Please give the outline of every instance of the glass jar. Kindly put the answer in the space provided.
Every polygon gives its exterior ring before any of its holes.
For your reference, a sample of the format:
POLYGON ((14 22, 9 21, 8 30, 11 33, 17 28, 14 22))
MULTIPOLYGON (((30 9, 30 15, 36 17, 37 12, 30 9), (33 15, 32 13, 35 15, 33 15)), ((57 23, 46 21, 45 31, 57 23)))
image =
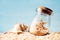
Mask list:
POLYGON ((44 27, 48 27, 49 31, 50 29, 49 30, 50 24, 50 19, 51 21, 50 17, 51 19, 51 15, 53 11, 50 9, 46 7, 42 6, 41 6, 37 8, 37 14, 33 20, 31 26, 30 25, 30 30, 31 32, 35 31, 37 26, 44 27), (39 24, 39 25, 38 26, 38 24, 39 24))

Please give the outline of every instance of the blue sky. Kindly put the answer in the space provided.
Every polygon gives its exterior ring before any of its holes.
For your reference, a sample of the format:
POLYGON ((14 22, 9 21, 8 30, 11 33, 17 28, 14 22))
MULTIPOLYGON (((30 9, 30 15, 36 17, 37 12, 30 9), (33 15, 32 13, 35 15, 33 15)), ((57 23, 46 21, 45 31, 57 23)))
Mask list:
POLYGON ((29 25, 30 25, 32 21, 36 14, 36 8, 39 6, 45 6, 53 10, 54 12, 53 11, 54 14, 51 18, 51 24, 50 28, 51 32, 60 32, 60 0, 0 0, 0 32, 5 32, 11 29, 12 27, 13 29, 13 25, 15 25, 17 23, 23 23, 29 25))

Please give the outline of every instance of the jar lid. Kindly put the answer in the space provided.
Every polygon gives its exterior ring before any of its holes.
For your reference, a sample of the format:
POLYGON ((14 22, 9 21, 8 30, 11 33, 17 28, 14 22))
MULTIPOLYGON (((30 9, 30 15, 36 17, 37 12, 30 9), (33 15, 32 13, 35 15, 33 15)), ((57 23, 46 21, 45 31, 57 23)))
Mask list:
POLYGON ((39 6, 38 9, 38 13, 39 11, 44 14, 51 15, 53 11, 49 8, 43 6, 39 6))

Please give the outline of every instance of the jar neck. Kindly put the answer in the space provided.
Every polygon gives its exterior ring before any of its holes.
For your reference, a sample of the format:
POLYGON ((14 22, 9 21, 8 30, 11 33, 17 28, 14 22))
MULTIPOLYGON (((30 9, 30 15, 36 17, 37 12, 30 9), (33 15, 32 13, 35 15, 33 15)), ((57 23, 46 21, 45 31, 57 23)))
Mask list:
POLYGON ((50 16, 46 14, 44 13, 39 12, 41 13, 39 13, 38 11, 38 15, 43 16, 50 16))

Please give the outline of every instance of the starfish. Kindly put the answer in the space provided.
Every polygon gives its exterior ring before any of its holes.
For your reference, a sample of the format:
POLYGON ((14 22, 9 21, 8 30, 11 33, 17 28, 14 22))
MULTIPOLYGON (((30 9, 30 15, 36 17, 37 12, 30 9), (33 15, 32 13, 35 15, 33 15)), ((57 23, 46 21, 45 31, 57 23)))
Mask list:
POLYGON ((42 18, 40 18, 40 21, 37 25, 37 29, 45 29, 44 24, 48 23, 47 22, 43 22, 42 18))

